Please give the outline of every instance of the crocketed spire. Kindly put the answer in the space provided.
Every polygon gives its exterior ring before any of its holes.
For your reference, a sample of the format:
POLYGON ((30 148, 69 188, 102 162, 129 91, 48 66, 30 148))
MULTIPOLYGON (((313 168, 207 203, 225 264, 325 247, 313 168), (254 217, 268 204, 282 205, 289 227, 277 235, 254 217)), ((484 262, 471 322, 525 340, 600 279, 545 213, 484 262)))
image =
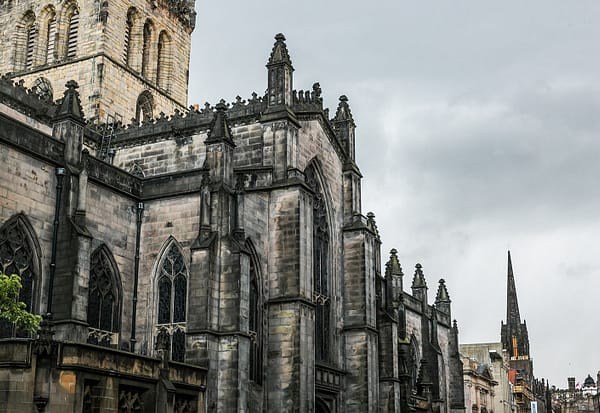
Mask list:
POLYGON ((354 120, 350 108, 348 104, 348 99, 346 95, 341 95, 339 98, 339 102, 337 110, 335 116, 333 120, 334 124, 340 122, 350 122, 354 127, 354 120))
POLYGON ((272 50, 267 66, 282 64, 286 64, 292 67, 292 62, 285 42, 286 38, 282 33, 278 33, 275 37, 276 42, 275 43, 272 50))
POLYGON ((205 142, 210 143, 222 141, 234 146, 235 146, 232 138, 232 134, 227 120, 226 110, 227 108, 224 101, 222 99, 215 107, 216 111, 214 116, 214 120, 208 137, 205 142))
POLYGON ((445 284, 445 280, 444 279, 440 279, 435 301, 436 305, 439 303, 446 303, 450 302, 450 300, 448 292, 445 284))
POLYGON ((412 283, 412 287, 413 289, 418 288, 425 288, 427 287, 424 275, 422 269, 422 265, 418 262, 415 266, 415 271, 412 283))

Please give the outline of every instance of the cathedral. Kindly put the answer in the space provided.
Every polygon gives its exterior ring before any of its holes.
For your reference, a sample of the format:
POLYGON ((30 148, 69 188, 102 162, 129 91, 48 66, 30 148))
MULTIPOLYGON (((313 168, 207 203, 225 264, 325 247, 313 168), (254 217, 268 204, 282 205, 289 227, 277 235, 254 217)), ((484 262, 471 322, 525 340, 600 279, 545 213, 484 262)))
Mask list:
POLYGON ((194 0, 47 0, 43 2, 0 0, 0 174, 0 271, 21 276, 20 298, 30 312, 44 316, 37 334, 31 335, 6 322, 0 322, 0 412, 277 412, 322 413, 407 412, 464 413, 465 407, 457 324, 451 317, 451 300, 443 279, 430 294, 422 264, 416 264, 408 288, 396 249, 382 257, 380 234, 373 214, 361 209, 361 173, 355 158, 355 124, 347 96, 341 95, 334 114, 324 107, 319 83, 303 90, 294 89, 292 60, 283 34, 277 34, 269 56, 265 49, 267 93, 187 109, 190 43, 195 21, 194 0))

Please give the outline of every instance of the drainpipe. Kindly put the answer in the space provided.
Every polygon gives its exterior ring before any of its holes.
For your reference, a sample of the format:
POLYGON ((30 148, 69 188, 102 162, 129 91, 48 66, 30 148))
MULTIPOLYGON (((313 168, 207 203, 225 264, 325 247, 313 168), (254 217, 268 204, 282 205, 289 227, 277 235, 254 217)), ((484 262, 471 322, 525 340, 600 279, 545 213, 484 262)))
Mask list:
POLYGON ((135 352, 136 336, 136 321, 137 311, 138 289, 139 266, 140 252, 140 247, 141 229, 144 207, 144 203, 140 201, 137 205, 136 236, 134 263, 134 286, 132 304, 132 322, 130 342, 130 348, 131 352, 135 352))
POLYGON ((61 199, 63 184, 63 180, 66 173, 65 168, 59 167, 55 171, 57 179, 56 190, 56 199, 53 226, 53 233, 51 251, 51 257, 49 279, 49 285, 47 307, 46 313, 51 314, 52 312, 53 287, 56 268, 56 254, 58 238, 59 220, 61 203, 61 199))

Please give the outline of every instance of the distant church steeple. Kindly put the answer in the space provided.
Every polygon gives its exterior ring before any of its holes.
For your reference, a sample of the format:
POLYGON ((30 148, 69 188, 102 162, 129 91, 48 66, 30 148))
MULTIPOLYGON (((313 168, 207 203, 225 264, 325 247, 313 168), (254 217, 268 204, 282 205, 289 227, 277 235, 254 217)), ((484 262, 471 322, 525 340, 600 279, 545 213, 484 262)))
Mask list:
POLYGON ((512 360, 529 360, 529 343, 527 327, 526 323, 521 321, 517 297, 515 281, 510 250, 508 252, 507 279, 507 297, 506 320, 506 324, 501 323, 501 339, 503 346, 508 352, 512 360))

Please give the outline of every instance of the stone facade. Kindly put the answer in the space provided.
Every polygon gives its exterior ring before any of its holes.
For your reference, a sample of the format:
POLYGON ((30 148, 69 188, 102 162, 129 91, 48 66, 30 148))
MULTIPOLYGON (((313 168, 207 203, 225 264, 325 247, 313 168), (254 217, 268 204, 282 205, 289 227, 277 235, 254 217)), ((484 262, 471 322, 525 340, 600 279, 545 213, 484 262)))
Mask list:
POLYGON ((73 79, 78 83, 84 112, 88 120, 106 122, 108 114, 125 124, 135 117, 137 122, 159 116, 160 112, 172 113, 174 109, 184 110, 187 100, 188 74, 191 35, 195 22, 194 4, 192 0, 170 0, 148 1, 144 0, 100 2, 91 0, 70 1, 50 0, 44 2, 7 0, 0 3, 0 42, 5 46, 0 51, 0 72, 16 80, 22 80, 26 86, 49 100, 60 99, 65 80, 73 79))
POLYGON ((487 411, 493 411, 497 413, 510 413, 516 410, 512 393, 512 385, 509 380, 509 359, 508 352, 502 348, 502 343, 498 342, 495 343, 460 344, 459 348, 461 355, 470 359, 475 360, 479 363, 487 365, 496 383, 494 390, 494 396, 492 405, 487 407, 487 411))
MULTIPOLYGON (((451 321, 451 302, 443 279, 431 305, 422 266, 417 263, 410 293, 403 290, 403 274, 395 249, 383 270, 376 216, 361 212, 361 173, 355 161, 355 124, 346 96, 342 96, 333 118, 323 104, 318 83, 308 90, 294 90, 292 62, 282 34, 278 34, 267 64, 267 94, 168 115, 127 127, 117 125, 106 148, 106 125, 84 122, 84 115, 95 116, 80 100, 77 83, 70 81, 62 98, 55 104, 5 77, 0 81, 0 192, 0 243, 10 246, 1 258, 12 264, 17 250, 27 252, 26 291, 22 297, 34 313, 49 313, 46 333, 35 339, 5 339, 0 345, 12 366, 20 366, 24 378, 16 379, 13 370, 1 370, 0 388, 9 403, 18 400, 26 411, 40 394, 48 412, 65 404, 75 411, 84 411, 88 403, 107 403, 111 411, 123 411, 121 397, 143 401, 141 411, 214 412, 402 412, 412 410, 451 413, 465 412, 457 325, 451 321), (27 346, 32 361, 39 354, 51 361, 40 381, 37 363, 18 363, 27 346), (67 373, 72 398, 57 398, 46 386, 56 386, 67 373), (9 387, 21 379, 29 390, 18 395, 9 387), (68 363, 62 362, 64 345, 74 348, 68 363), (48 342, 51 349, 40 353, 33 350, 48 342), (93 377, 83 374, 91 369, 98 373, 93 377)), ((193 13, 175 1, 154 8, 190 31, 193 13)), ((187 56, 189 39, 182 37, 183 56, 187 56)), ((5 328, 5 337, 19 333, 5 328)), ((171 113, 166 102, 159 107, 171 113)))
POLYGON ((489 365, 485 363, 481 363, 473 358, 463 356, 462 360, 464 368, 465 396, 465 403, 472 413, 494 413, 496 405, 495 400, 496 394, 495 387, 498 383, 495 380, 489 365))

